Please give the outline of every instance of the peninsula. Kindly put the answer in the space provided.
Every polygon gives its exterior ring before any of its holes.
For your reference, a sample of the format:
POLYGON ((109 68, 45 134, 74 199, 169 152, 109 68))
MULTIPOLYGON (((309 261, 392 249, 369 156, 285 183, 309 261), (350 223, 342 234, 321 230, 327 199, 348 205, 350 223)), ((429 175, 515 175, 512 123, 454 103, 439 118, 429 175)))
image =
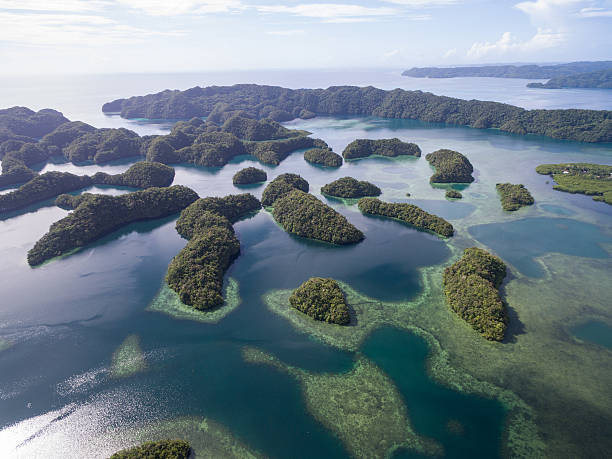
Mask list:
POLYGON ((557 184, 552 187, 556 190, 572 193, 578 193, 593 196, 594 200, 603 202, 612 205, 612 166, 586 163, 567 163, 565 164, 546 164, 537 166, 536 172, 543 175, 550 175, 557 184))
POLYGON ((535 82, 527 84, 527 87, 534 88, 554 89, 571 88, 584 88, 607 89, 612 89, 612 65, 610 69, 592 72, 575 74, 568 76, 562 76, 551 78, 548 82, 544 83, 535 82))

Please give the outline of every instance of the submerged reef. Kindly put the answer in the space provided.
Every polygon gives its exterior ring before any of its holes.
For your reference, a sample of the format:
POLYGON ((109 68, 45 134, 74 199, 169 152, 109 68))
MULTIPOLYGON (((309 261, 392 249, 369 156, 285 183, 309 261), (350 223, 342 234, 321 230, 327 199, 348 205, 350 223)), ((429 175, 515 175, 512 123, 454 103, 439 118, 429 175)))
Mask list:
POLYGON ((311 317, 316 320, 342 325, 348 324, 350 321, 349 309, 345 301, 344 294, 337 282, 333 279, 328 278, 312 277, 295 289, 289 299, 291 306, 311 317))
POLYGON ((452 225, 444 219, 435 215, 429 213, 414 205, 406 203, 390 203, 384 202, 376 198, 361 198, 358 203, 358 207, 361 212, 366 214, 392 218, 400 220, 422 230, 431 231, 444 237, 451 237, 454 233, 454 229, 452 225))
POLYGON ((506 267, 502 260, 481 249, 473 247, 464 250, 463 258, 444 270, 444 291, 452 309, 484 337, 489 340, 503 341, 508 321, 505 305, 500 296, 499 289, 506 275, 506 267))
POLYGON ((368 196, 379 196, 381 192, 380 188, 367 181, 359 181, 352 177, 343 177, 323 186, 321 189, 321 193, 331 196, 343 198, 360 198, 368 196))
POLYGON ((347 145, 342 154, 345 159, 354 159, 363 158, 374 155, 393 157, 404 155, 420 157, 421 151, 417 144, 404 142, 395 137, 390 139, 380 139, 376 140, 366 139, 357 139, 347 145))
POLYGON ((473 167, 469 160, 462 154, 453 150, 441 149, 434 152, 427 154, 425 158, 435 169, 435 173, 430 178, 430 183, 471 183, 475 179, 472 177, 473 167))
POLYGON ((191 452, 191 448, 188 442, 181 440, 159 440, 144 443, 140 445, 122 450, 110 456, 110 459, 145 459, 149 458, 160 459, 189 459, 191 452))
POLYGON ((531 194, 525 186, 521 184, 514 184, 506 183, 500 184, 496 184, 496 188, 500 195, 500 198, 503 210, 508 211, 515 211, 524 206, 532 205, 534 203, 534 199, 531 194))
POLYGON ((171 261, 166 276, 167 285, 177 293, 182 303, 199 310, 208 310, 225 304, 222 294, 224 274, 240 252, 240 244, 231 225, 241 218, 261 208, 260 202, 250 194, 229 195, 223 198, 210 197, 197 200, 183 211, 176 224, 177 232, 190 241, 171 261))
POLYGON ((572 193, 578 193, 593 196, 594 200, 603 202, 612 205, 612 166, 586 163, 567 163, 565 164, 546 164, 537 166, 536 172, 543 175, 550 175, 557 184, 552 187, 556 190, 572 193))
POLYGON ((232 179, 234 185, 245 185, 259 183, 267 181, 267 175, 264 170, 253 167, 248 167, 238 171, 234 175, 232 179))
POLYGON ((323 148, 316 148, 308 150, 304 153, 304 159, 308 162, 312 164, 329 167, 339 167, 342 165, 343 161, 341 156, 333 152, 332 150, 323 148))
POLYGON ((391 456, 396 450, 403 448, 429 455, 441 454, 441 447, 430 439, 424 438, 415 433, 410 423, 405 405, 399 392, 390 378, 371 361, 363 357, 359 358, 350 372, 341 374, 313 373, 283 363, 273 356, 255 348, 247 347, 243 349, 243 357, 246 362, 254 364, 269 365, 294 377, 300 384, 307 409, 319 422, 336 434, 352 457, 382 458, 391 456))
POLYGON ((82 195, 72 200, 76 206, 75 210, 64 218, 52 224, 49 230, 34 246, 28 253, 28 263, 32 266, 38 265, 49 259, 62 255, 88 244, 130 223, 143 220, 161 218, 176 213, 198 199, 197 193, 186 187, 178 185, 166 188, 153 188, 117 196, 89 194, 82 195))
POLYGON ((274 201, 272 214, 274 218, 287 232, 303 237, 339 245, 351 244, 356 243, 364 239, 363 233, 355 227, 342 215, 329 206, 325 204, 311 194, 296 189, 274 201))
POLYGON ((277 121, 288 121, 299 117, 310 118, 314 115, 374 116, 387 118, 416 119, 423 121, 468 126, 475 128, 492 128, 516 134, 537 134, 559 139, 575 140, 585 142, 612 142, 610 111, 566 109, 548 110, 531 110, 496 102, 460 99, 419 91, 410 91, 399 89, 383 90, 372 87, 334 86, 324 89, 289 89, 280 87, 249 84, 240 84, 232 86, 193 87, 184 91, 167 90, 154 94, 115 100, 103 105, 102 112, 119 112, 123 118, 178 119, 193 117, 207 117, 208 121, 221 122, 229 115, 241 110, 243 115, 256 119, 271 118, 277 121))
POLYGON ((146 369, 146 364, 143 352, 140 345, 140 341, 138 335, 129 335, 122 343, 112 356, 111 375, 115 378, 119 378, 131 376, 146 369))
POLYGON ((290 173, 286 173, 278 176, 267 185, 262 194, 262 206, 273 206, 276 200, 296 189, 307 193, 309 190, 309 185, 307 181, 297 174, 290 173))

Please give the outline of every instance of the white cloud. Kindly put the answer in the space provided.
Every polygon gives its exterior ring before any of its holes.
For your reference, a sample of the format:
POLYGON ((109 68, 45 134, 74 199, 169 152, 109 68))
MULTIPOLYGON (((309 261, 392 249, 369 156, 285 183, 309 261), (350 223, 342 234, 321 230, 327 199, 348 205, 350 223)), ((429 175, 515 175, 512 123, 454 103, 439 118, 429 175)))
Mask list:
POLYGON ((387 16, 392 16, 398 14, 398 9, 387 7, 379 7, 373 8, 349 4, 341 4, 320 3, 316 4, 301 4, 293 6, 279 5, 262 5, 254 7, 260 12, 265 13, 283 13, 297 16, 320 19, 326 22, 361 22, 387 16))
POLYGON ((24 10, 29 11, 47 11, 78 12, 86 12, 99 10, 105 6, 109 5, 110 1, 98 0, 0 0, 0 9, 24 10))
POLYGON ((478 42, 474 43, 467 53, 467 57, 478 59, 485 57, 489 55, 502 56, 512 54, 519 56, 522 54, 546 49, 555 47, 563 43, 566 38, 565 33, 539 28, 536 34, 530 39, 526 41, 520 41, 509 32, 504 32, 499 40, 493 43, 485 42, 478 42))
POLYGON ((295 29, 297 30, 287 30, 269 31, 265 33, 272 35, 285 36, 289 36, 302 35, 306 32, 303 30, 299 30, 295 29))
POLYGON ((395 49, 384 53, 383 56, 384 59, 388 59, 393 57, 399 55, 400 51, 399 49, 395 49))
POLYGON ((244 6, 240 0, 115 0, 120 4, 124 5, 132 9, 138 10, 152 16, 171 16, 189 14, 228 13, 244 9, 244 6))
POLYGON ((382 0, 388 3, 392 3, 401 5, 413 8, 422 8, 442 6, 446 6, 455 4, 460 3, 461 0, 382 0))
POLYGON ((581 9, 578 14, 578 16, 585 18, 608 17, 612 17, 612 10, 603 8, 593 7, 587 7, 581 9))
POLYGON ((443 59, 448 59, 448 58, 456 56, 457 52, 457 48, 453 48, 448 50, 442 55, 443 59))

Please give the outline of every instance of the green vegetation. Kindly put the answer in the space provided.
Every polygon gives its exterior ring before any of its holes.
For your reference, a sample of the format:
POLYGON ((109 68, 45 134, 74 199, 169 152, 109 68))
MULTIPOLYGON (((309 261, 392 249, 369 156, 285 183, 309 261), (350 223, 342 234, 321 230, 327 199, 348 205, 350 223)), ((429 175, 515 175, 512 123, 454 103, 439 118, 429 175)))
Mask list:
POLYGON ((91 161, 98 163, 102 163, 122 158, 131 157, 140 155, 140 137, 134 132, 124 128, 118 129, 99 129, 93 132, 82 135, 74 140, 63 149, 64 156, 69 161, 76 163, 91 161))
POLYGON ((403 142, 396 138, 390 139, 381 139, 377 140, 365 139, 359 139, 355 140, 349 144, 345 148, 342 156, 346 159, 354 159, 363 158, 374 155, 393 157, 404 155, 414 156, 419 157, 421 154, 421 150, 416 144, 403 142))
POLYGON ((208 310, 224 304, 222 293, 224 274, 240 252, 240 245, 231 224, 248 214, 261 208, 260 202, 250 194, 229 195, 223 198, 210 197, 197 200, 183 211, 176 224, 177 232, 190 241, 170 263, 166 278, 169 287, 177 293, 182 303, 200 310, 208 310))
POLYGON ((527 87, 534 88, 560 89, 563 88, 589 88, 612 89, 612 63, 610 69, 584 73, 575 74, 570 76, 562 76, 553 78, 544 84, 537 82, 528 84, 527 87))
POLYGON ((15 139, 27 142, 33 142, 49 133, 59 126, 69 121, 58 111, 47 109, 40 110, 36 112, 25 107, 11 107, 13 108, 0 109, 0 143, 10 139, 15 139))
POLYGON ((301 284, 293 293, 289 299, 291 306, 306 314, 316 320, 342 325, 348 324, 350 321, 349 309, 346 303, 343 292, 338 284, 334 279, 328 278, 313 277, 301 284))
POLYGON ((313 164, 329 167, 340 167, 343 161, 341 156, 333 152, 332 150, 323 148, 316 148, 308 150, 304 154, 304 159, 309 162, 313 164))
POLYGON ((252 141, 273 140, 297 136, 302 134, 302 132, 288 129, 284 127, 279 123, 268 118, 260 120, 249 118, 236 114, 225 121, 221 128, 224 132, 228 132, 233 134, 240 139, 252 141))
POLYGON ((32 266, 38 265, 49 259, 62 255, 88 244, 130 223, 143 220, 160 218, 176 213, 198 199, 197 193, 186 187, 177 185, 167 188, 152 188, 142 191, 116 196, 89 194, 78 199, 78 205, 73 212, 64 218, 52 224, 49 230, 34 246, 28 253, 28 263, 32 266))
POLYGON ((323 186, 320 191, 326 195, 343 198, 361 198, 367 196, 379 196, 381 192, 380 188, 367 181, 359 181, 351 177, 343 177, 323 186))
POLYGON ((109 459, 188 459, 191 453, 191 448, 188 442, 181 440, 161 440, 157 441, 146 442, 140 445, 120 451, 112 455, 109 459))
POLYGON ((175 172, 173 168, 160 163, 140 161, 134 164, 128 170, 121 174, 111 175, 101 172, 94 174, 92 178, 94 184, 100 184, 118 186, 124 186, 136 188, 165 187, 169 186, 174 180, 175 172))
POLYGON ((566 164, 547 164, 541 165, 536 168, 536 172, 543 175, 551 175, 554 180, 557 184, 553 186, 554 189, 571 193, 578 193, 593 196, 594 200, 606 202, 608 204, 612 205, 612 166, 584 163, 570 163, 566 164))
POLYGON ((524 185, 518 184, 502 183, 504 184, 496 184, 496 188, 500 195, 502 207, 505 211, 515 211, 524 206, 532 205, 534 201, 533 197, 524 185))
POLYGON ((247 167, 239 171, 234 175, 232 180, 234 185, 243 185, 259 183, 267 181, 267 175, 264 170, 253 167, 247 167))
POLYGON ((450 189, 446 191, 445 196, 448 199, 460 199, 462 198, 462 194, 458 191, 453 189, 450 189))
POLYGON ((48 172, 37 176, 20 187, 16 190, 6 194, 0 195, 0 212, 5 212, 19 209, 38 202, 46 200, 61 194, 71 192, 88 186, 92 184, 92 179, 87 176, 78 176, 70 173, 56 172, 48 172))
POLYGON ((468 323, 488 340, 503 341, 508 320, 505 305, 501 299, 498 290, 506 275, 506 267, 502 260, 481 249, 473 247, 465 250, 462 258, 454 264, 445 269, 443 278, 445 294, 452 310, 468 323))
POLYGON ((402 73, 402 76, 438 78, 469 77, 488 77, 505 78, 544 79, 564 76, 587 72, 612 68, 612 61, 598 61, 590 62, 575 62, 562 64, 548 65, 537 65, 533 64, 523 65, 508 65, 476 66, 441 68, 434 67, 418 68, 413 68, 402 73))
POLYGON ((295 189, 274 201, 272 214, 275 219, 287 232, 303 237, 340 245, 356 243, 364 238, 363 233, 352 225, 345 217, 309 193, 295 189))
POLYGON ((431 231, 445 237, 449 237, 453 236, 454 232, 453 226, 448 222, 442 218, 429 213, 414 205, 405 203, 387 203, 375 198, 361 198, 358 203, 358 207, 361 212, 367 214, 392 218, 400 220, 422 230, 426 230, 431 231))
POLYGON ((286 173, 278 176, 267 185, 262 195, 262 206, 273 206, 276 200, 296 189, 307 193, 309 190, 309 185, 307 181, 297 174, 290 173, 286 173))
POLYGON ((121 112, 121 116, 128 118, 178 119, 193 116, 207 117, 208 122, 224 122, 230 115, 241 111, 249 117, 257 119, 270 118, 280 121, 290 120, 309 112, 315 115, 326 115, 371 116, 404 119, 417 119, 422 121, 494 129, 517 134, 537 134, 559 139, 575 140, 585 142, 612 142, 612 118, 609 111, 565 109, 555 110, 528 110, 502 103, 472 100, 464 100, 418 91, 409 91, 398 89, 387 91, 371 87, 336 86, 325 89, 288 89, 279 87, 245 84, 226 87, 191 88, 185 91, 165 91, 147 96, 116 100, 102 106, 104 112, 121 112))
POLYGON ((298 136, 285 139, 257 142, 245 142, 245 147, 247 152, 255 157, 260 161, 267 164, 277 165, 291 153, 299 149, 314 148, 321 148, 325 149, 329 146, 322 140, 304 136, 298 136))
POLYGON ((462 154, 453 150, 441 149, 434 152, 427 154, 425 158, 431 165, 435 167, 435 172, 430 179, 430 183, 471 183, 475 179, 472 177, 473 167, 469 160, 462 154))

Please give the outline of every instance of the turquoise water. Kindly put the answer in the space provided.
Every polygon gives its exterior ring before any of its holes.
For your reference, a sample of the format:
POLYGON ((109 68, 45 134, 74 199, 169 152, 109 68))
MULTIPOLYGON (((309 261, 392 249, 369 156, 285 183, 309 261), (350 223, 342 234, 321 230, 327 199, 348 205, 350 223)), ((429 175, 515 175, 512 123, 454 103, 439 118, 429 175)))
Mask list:
POLYGON ((571 329, 571 333, 578 339, 598 345, 606 348, 612 350, 612 328, 607 324, 597 321, 590 321, 576 326, 571 329))
MULTIPOLYGON (((349 283, 356 290, 375 299, 410 304, 431 287, 424 282, 423 269, 448 264, 463 247, 480 244, 494 251, 526 276, 545 279, 537 257, 555 252, 603 262, 609 258, 612 208, 589 197, 557 192, 533 169, 540 163, 579 161, 612 164, 612 150, 609 145, 590 145, 410 121, 369 118, 318 118, 287 123, 291 127, 307 129, 330 144, 339 153, 353 139, 395 137, 418 143, 424 154, 442 147, 464 152, 474 164, 476 181, 462 190, 464 200, 451 202, 444 199, 444 189, 430 186, 431 169, 424 158, 372 159, 350 162, 337 169, 315 168, 296 152, 274 168, 244 157, 218 169, 177 165, 175 182, 192 187, 202 196, 245 192, 231 184, 231 176, 240 168, 253 165, 265 169, 270 179, 284 172, 298 172, 311 183, 311 191, 342 213, 367 236, 362 243, 347 247, 334 247, 288 235, 264 211, 235 225, 242 252, 227 274, 238 281, 242 304, 216 325, 180 320, 146 310, 161 287, 168 263, 186 243, 174 230, 175 217, 130 225, 66 258, 32 269, 26 263, 27 252, 51 224, 68 213, 47 202, 0 218, 0 437, 0 456, 47 457, 95 457, 108 455, 123 443, 96 444, 93 439, 154 422, 185 416, 206 416, 222 424, 246 444, 271 457, 347 457, 345 446, 308 412, 296 379, 270 367, 245 364, 241 352, 244 346, 261 348, 287 363, 312 372, 344 373, 352 368, 356 355, 321 343, 296 330, 262 303, 261 296, 272 289, 294 288, 310 276, 331 276, 349 283), (322 185, 346 175, 371 181, 383 189, 382 200, 414 203, 449 220, 456 227, 457 236, 447 241, 394 221, 360 215, 355 204, 320 197, 322 185), (109 374, 113 353, 128 335, 138 335, 148 369, 129 378, 115 379, 109 374), (503 180, 527 185, 537 204, 512 214, 502 211, 494 186, 503 180)), ((424 365, 431 350, 419 336, 386 327, 374 332, 359 349, 389 375, 402 395, 414 430, 443 444, 447 457, 497 457, 501 453, 506 416, 498 401, 464 394, 429 378, 424 365)), ((74 86, 74 91, 51 91, 70 82, 49 81, 48 100, 35 92, 19 104, 27 105, 37 97, 72 116, 102 125, 125 126, 147 133, 166 132, 168 125, 103 118, 95 105, 111 98, 170 86, 192 85, 193 75, 174 79, 152 78, 138 87, 130 75, 121 81, 133 82, 119 89, 103 78, 74 86)), ((538 398, 539 380, 517 370, 509 378, 491 378, 490 383, 515 390, 529 403, 538 398)), ((105 165, 46 164, 41 170, 61 170, 82 174, 123 172, 130 162, 105 165)), ((448 353, 451 363, 461 369, 462 362, 437 323, 427 329, 448 353)), ((464 344, 478 342, 485 359, 487 349, 469 328, 447 321, 443 327, 455 327, 464 344)), ((604 412, 598 433, 588 442, 604 442, 612 413, 604 412)), ((447 93, 467 91, 469 83, 448 79, 447 93)), ((577 338, 592 342, 604 332, 596 328, 577 338)), ((122 193, 130 190, 103 187, 83 191, 122 193)), ((432 304, 419 304, 422 314, 436 316, 432 304)), ((523 97, 518 86, 504 97, 523 97)), ((488 82, 483 94, 493 94, 495 82, 488 82)), ((264 186, 247 188, 259 197, 264 186)), ((531 334, 529 315, 520 317, 531 334)), ((411 452, 401 451, 396 456, 409 457, 411 452)), ((554 277, 546 282, 563 282, 554 277)))

